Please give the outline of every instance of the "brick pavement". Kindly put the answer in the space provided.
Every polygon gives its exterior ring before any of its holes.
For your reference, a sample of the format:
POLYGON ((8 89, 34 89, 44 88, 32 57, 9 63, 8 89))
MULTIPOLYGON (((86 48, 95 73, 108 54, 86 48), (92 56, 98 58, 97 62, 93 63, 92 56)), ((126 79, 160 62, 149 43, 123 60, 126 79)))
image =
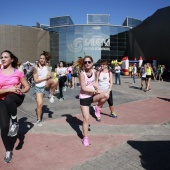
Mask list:
POLYGON ((18 114, 20 119, 20 132, 15 143, 13 161, 10 165, 3 162, 4 153, 4 149, 0 141, 0 170, 4 170, 8 169, 13 170, 25 170, 29 169, 36 170, 40 169, 43 170, 65 170, 70 169, 75 170, 92 169, 103 170, 138 170, 142 169, 155 170, 166 170, 170 169, 170 165, 169 161, 170 155, 170 110, 169 106, 170 98, 169 82, 158 82, 152 81, 152 91, 146 93, 140 90, 139 91, 140 81, 138 78, 136 85, 132 85, 132 79, 126 77, 122 77, 122 86, 114 85, 113 89, 115 109, 118 115, 118 119, 109 118, 109 111, 108 106, 106 103, 102 111, 102 120, 99 124, 91 115, 90 122, 89 137, 91 145, 88 147, 83 147, 82 145, 80 136, 82 135, 82 118, 78 99, 76 98, 79 92, 79 88, 73 90, 69 89, 64 94, 65 98, 65 102, 58 102, 56 97, 55 105, 48 102, 47 93, 44 102, 44 120, 43 127, 37 127, 35 123, 36 119, 35 114, 35 97, 32 89, 27 95, 25 101, 18 110, 18 114))

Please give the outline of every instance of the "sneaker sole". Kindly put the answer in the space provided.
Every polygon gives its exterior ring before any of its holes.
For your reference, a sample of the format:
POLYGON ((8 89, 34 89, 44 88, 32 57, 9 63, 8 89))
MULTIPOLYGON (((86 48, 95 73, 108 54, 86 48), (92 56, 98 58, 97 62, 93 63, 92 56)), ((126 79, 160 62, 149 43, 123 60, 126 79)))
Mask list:
POLYGON ((101 118, 99 118, 95 119, 99 122, 101 122, 101 118))
POLYGON ((8 135, 9 137, 13 137, 17 136, 18 133, 17 133, 13 135, 9 134, 8 135))
POLYGON ((117 118, 117 116, 111 114, 110 116, 114 118, 117 118))
POLYGON ((11 160, 8 162, 7 162, 4 160, 5 163, 11 163, 13 161, 11 160))
POLYGON ((84 147, 86 147, 90 145, 88 144, 84 144, 82 139, 82 143, 84 147))

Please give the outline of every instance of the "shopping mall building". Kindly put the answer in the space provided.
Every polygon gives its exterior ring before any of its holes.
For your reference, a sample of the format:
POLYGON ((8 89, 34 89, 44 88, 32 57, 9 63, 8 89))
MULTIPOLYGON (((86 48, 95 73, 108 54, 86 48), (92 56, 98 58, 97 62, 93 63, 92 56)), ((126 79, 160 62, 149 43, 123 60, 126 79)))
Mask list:
POLYGON ((170 7, 157 10, 152 16, 147 18, 143 21, 129 17, 126 18, 122 25, 112 25, 110 22, 110 15, 106 14, 87 14, 87 23, 82 25, 75 25, 70 16, 62 16, 51 18, 49 25, 45 25, 38 23, 33 27, 24 26, 20 25, 16 26, 12 26, 0 25, 0 52, 6 49, 10 50, 19 57, 20 61, 24 62, 28 60, 33 63, 39 56, 43 50, 50 51, 53 57, 50 64, 53 66, 62 60, 68 63, 74 61, 79 57, 83 57, 86 55, 92 56, 95 62, 101 59, 106 59, 109 61, 117 59, 119 62, 125 56, 132 60, 135 58, 138 59, 141 55, 144 60, 151 60, 155 57, 160 64, 166 64, 170 67, 170 52, 169 48, 170 28, 170 7))

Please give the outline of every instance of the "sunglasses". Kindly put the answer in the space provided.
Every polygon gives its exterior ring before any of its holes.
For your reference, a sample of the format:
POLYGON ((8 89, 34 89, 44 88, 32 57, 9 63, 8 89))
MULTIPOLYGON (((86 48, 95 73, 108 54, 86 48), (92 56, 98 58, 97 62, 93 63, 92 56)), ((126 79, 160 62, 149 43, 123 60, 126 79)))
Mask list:
POLYGON ((91 61, 84 61, 84 64, 88 64, 86 63, 90 64, 93 62, 91 61))

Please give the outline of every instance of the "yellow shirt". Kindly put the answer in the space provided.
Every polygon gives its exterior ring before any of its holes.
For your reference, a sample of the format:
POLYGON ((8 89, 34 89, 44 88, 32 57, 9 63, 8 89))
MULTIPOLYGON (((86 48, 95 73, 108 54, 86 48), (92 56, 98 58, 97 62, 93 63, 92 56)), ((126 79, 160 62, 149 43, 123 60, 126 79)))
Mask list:
POLYGON ((132 72, 132 67, 130 65, 129 69, 129 72, 132 72))
POLYGON ((147 75, 151 75, 151 68, 150 67, 146 69, 146 71, 147 75))

